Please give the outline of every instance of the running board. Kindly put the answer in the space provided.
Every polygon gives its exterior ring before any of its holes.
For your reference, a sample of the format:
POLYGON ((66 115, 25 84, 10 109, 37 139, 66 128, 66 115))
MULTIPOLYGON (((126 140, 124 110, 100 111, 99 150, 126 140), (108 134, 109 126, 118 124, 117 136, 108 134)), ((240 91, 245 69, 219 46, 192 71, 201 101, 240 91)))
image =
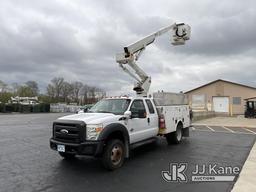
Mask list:
POLYGON ((130 145, 130 149, 133 149, 139 147, 143 145, 149 144, 154 142, 158 139, 155 137, 141 141, 135 143, 130 145))

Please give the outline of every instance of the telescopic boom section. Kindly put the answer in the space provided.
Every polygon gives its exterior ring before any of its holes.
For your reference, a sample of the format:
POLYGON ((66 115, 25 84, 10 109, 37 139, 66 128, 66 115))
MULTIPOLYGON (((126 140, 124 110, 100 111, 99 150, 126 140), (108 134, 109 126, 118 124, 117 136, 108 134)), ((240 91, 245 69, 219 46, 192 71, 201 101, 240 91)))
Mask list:
POLYGON ((150 87, 151 81, 151 77, 146 74, 136 63, 136 62, 139 58, 143 50, 144 51, 146 47, 147 46, 154 42, 156 37, 160 36, 165 33, 169 31, 171 32, 171 41, 172 45, 184 45, 186 40, 190 40, 190 26, 187 25, 183 23, 177 24, 175 23, 171 25, 161 29, 157 31, 126 47, 124 47, 124 52, 116 55, 116 61, 122 69, 137 81, 135 85, 133 90, 136 91, 137 95, 146 97, 148 93, 150 87))

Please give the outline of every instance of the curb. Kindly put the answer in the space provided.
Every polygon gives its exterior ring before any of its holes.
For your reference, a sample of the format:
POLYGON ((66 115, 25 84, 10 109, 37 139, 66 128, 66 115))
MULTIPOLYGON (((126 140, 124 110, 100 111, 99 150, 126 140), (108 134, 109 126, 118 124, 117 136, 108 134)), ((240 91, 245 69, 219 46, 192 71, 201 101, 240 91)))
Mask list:
POLYGON ((241 173, 240 171, 239 177, 232 190, 232 192, 241 192, 256 191, 256 152, 256 144, 255 142, 246 161, 243 167, 241 173))

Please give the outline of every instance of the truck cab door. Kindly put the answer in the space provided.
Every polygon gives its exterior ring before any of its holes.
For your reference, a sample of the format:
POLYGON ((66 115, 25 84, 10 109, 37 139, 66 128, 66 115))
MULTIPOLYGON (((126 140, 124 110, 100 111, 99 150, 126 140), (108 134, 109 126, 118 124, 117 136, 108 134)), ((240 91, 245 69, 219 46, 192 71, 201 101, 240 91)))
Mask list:
POLYGON ((142 99, 135 99, 130 106, 131 116, 127 123, 128 123, 128 130, 130 137, 130 143, 135 143, 142 140, 146 139, 147 137, 145 133, 146 127, 148 123, 146 110, 144 103, 142 99))
POLYGON ((156 109, 153 104, 151 100, 149 99, 145 99, 146 105, 148 110, 147 117, 147 137, 153 137, 157 135, 159 130, 159 124, 158 126, 159 120, 159 119, 156 109))

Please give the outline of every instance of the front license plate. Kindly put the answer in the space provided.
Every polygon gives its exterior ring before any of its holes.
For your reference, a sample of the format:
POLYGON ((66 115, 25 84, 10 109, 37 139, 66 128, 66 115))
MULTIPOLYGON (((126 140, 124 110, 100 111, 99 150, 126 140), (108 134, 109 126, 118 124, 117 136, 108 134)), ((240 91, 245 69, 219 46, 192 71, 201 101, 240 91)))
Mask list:
POLYGON ((65 152, 65 145, 57 145, 57 151, 61 152, 65 152))

